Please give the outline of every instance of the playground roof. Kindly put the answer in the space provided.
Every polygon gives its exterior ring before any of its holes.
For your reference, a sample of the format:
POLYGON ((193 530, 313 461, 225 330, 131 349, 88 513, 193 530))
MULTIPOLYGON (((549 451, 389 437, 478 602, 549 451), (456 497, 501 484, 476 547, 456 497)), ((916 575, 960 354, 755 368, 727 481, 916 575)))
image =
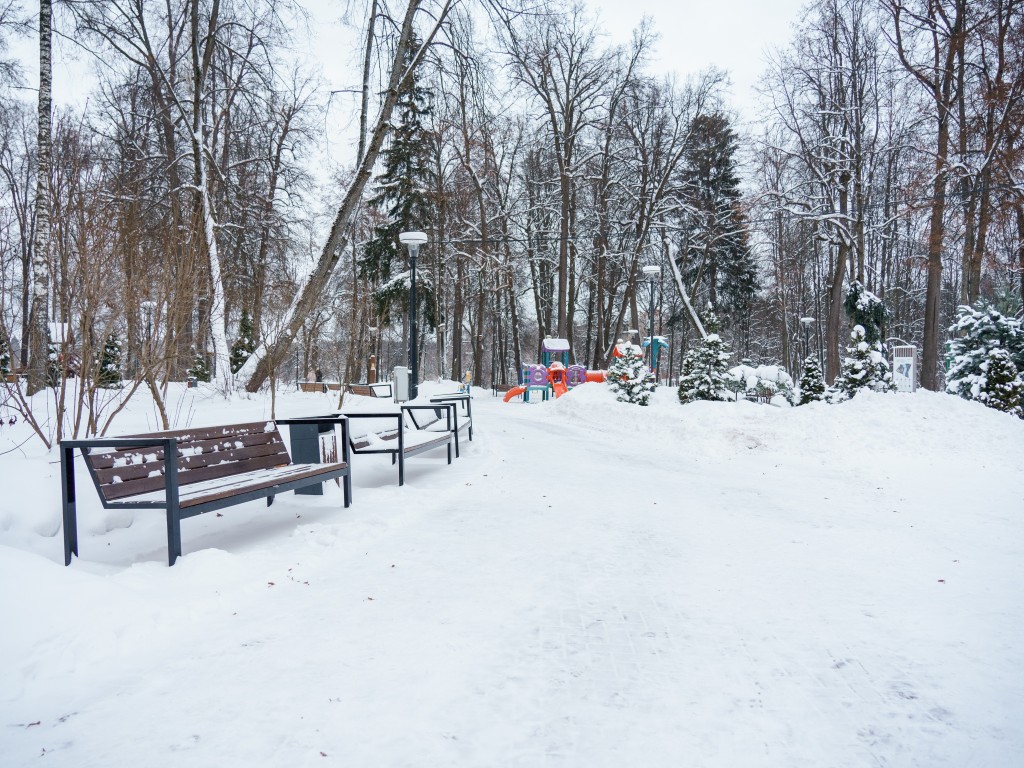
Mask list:
POLYGON ((570 350, 570 346, 567 339, 555 338, 545 338, 542 343, 542 350, 550 352, 561 352, 570 350))

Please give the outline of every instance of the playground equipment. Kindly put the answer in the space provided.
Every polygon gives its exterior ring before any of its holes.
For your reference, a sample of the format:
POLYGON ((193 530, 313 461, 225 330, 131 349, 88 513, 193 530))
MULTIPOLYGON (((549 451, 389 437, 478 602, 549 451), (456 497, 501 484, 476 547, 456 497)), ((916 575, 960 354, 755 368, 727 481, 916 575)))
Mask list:
POLYGON ((545 338, 542 342, 542 364, 524 364, 520 373, 520 384, 507 392, 504 397, 504 402, 509 402, 512 398, 522 395, 525 402, 529 402, 531 393, 539 394, 544 401, 552 394, 557 398, 576 386, 589 381, 603 382, 605 378, 605 371, 588 371, 584 365, 569 363, 570 346, 566 339, 545 338))

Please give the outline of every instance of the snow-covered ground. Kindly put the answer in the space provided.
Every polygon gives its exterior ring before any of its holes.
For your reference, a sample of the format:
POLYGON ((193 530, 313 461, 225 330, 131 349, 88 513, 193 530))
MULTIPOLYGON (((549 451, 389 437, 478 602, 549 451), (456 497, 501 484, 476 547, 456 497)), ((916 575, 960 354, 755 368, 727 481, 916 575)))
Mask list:
MULTIPOLYGON (((0 457, 0 764, 119 768, 171 766, 688 766, 1024 766, 1024 422, 948 395, 860 395, 847 404, 789 409, 742 403, 677 404, 672 389, 659 390, 649 409, 615 402, 603 385, 587 384, 552 403, 505 404, 481 391, 474 402, 475 440, 449 468, 442 453, 411 458, 404 489, 386 457, 354 457, 354 505, 346 511, 333 483, 324 497, 281 496, 271 509, 260 501, 182 522, 184 557, 168 569, 162 512, 103 512, 84 473, 79 477, 81 558, 62 566, 58 458, 31 442, 0 457)), ((269 417, 270 399, 237 397, 229 402, 206 390, 175 390, 169 410, 199 426, 269 417)), ((276 404, 280 417, 322 412, 333 403, 325 396, 282 392, 276 404)), ((154 429, 153 409, 140 399, 118 422, 117 433, 154 429)), ((25 436, 4 425, 0 452, 25 436)))

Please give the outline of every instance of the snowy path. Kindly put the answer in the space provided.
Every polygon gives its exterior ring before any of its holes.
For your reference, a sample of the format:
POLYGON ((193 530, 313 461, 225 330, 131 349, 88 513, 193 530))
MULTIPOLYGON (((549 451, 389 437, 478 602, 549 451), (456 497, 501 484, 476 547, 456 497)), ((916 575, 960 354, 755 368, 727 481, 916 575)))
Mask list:
MULTIPOLYGON (((337 492, 318 500, 283 498, 273 509, 301 515, 297 528, 254 507, 250 517, 211 519, 186 534, 186 558, 167 570, 157 534, 151 561, 126 569, 79 562, 68 571, 21 552, 0 559, 0 578, 35 580, 41 601, 11 601, 12 626, 31 627, 5 639, 2 674, 0 751, 5 765, 105 766, 796 766, 1009 766, 1024 763, 1024 718, 1020 528, 985 508, 1021 502, 1020 488, 997 483, 981 495, 963 486, 951 461, 938 465, 946 482, 937 484, 926 461, 864 483, 863 473, 810 450, 801 455, 764 451, 765 432, 716 425, 717 437, 667 440, 653 423, 630 433, 563 407, 506 405, 481 398, 476 407, 477 439, 449 469, 437 457, 410 461, 408 487, 397 489, 387 460, 355 466, 356 504, 342 514, 337 492), (936 507, 962 510, 974 503, 981 508, 955 520, 935 514, 936 507)), ((138 546, 138 529, 109 533, 116 546, 138 546)))

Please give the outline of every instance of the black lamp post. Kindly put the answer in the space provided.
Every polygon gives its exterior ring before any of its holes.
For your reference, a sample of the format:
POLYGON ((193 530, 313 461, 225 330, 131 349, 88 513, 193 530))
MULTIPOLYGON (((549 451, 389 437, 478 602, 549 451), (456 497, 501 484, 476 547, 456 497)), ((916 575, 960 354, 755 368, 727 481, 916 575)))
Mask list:
POLYGON ((427 236, 423 231, 401 232, 398 240, 408 248, 411 274, 410 279, 410 294, 409 317, 410 324, 409 359, 410 374, 409 393, 410 399, 416 399, 418 392, 417 326, 416 321, 417 312, 416 291, 416 260, 420 246, 427 242, 427 236))
POLYGON ((805 358, 810 356, 810 344, 809 337, 811 326, 816 322, 814 317, 807 316, 805 317, 801 317, 799 321, 803 327, 804 333, 805 358))
POLYGON ((650 291, 649 320, 649 346, 651 353, 651 369, 657 376, 657 348, 655 345, 654 335, 655 327, 654 323, 656 282, 661 274, 661 267, 657 265, 649 265, 643 267, 643 272, 649 281, 650 291))

